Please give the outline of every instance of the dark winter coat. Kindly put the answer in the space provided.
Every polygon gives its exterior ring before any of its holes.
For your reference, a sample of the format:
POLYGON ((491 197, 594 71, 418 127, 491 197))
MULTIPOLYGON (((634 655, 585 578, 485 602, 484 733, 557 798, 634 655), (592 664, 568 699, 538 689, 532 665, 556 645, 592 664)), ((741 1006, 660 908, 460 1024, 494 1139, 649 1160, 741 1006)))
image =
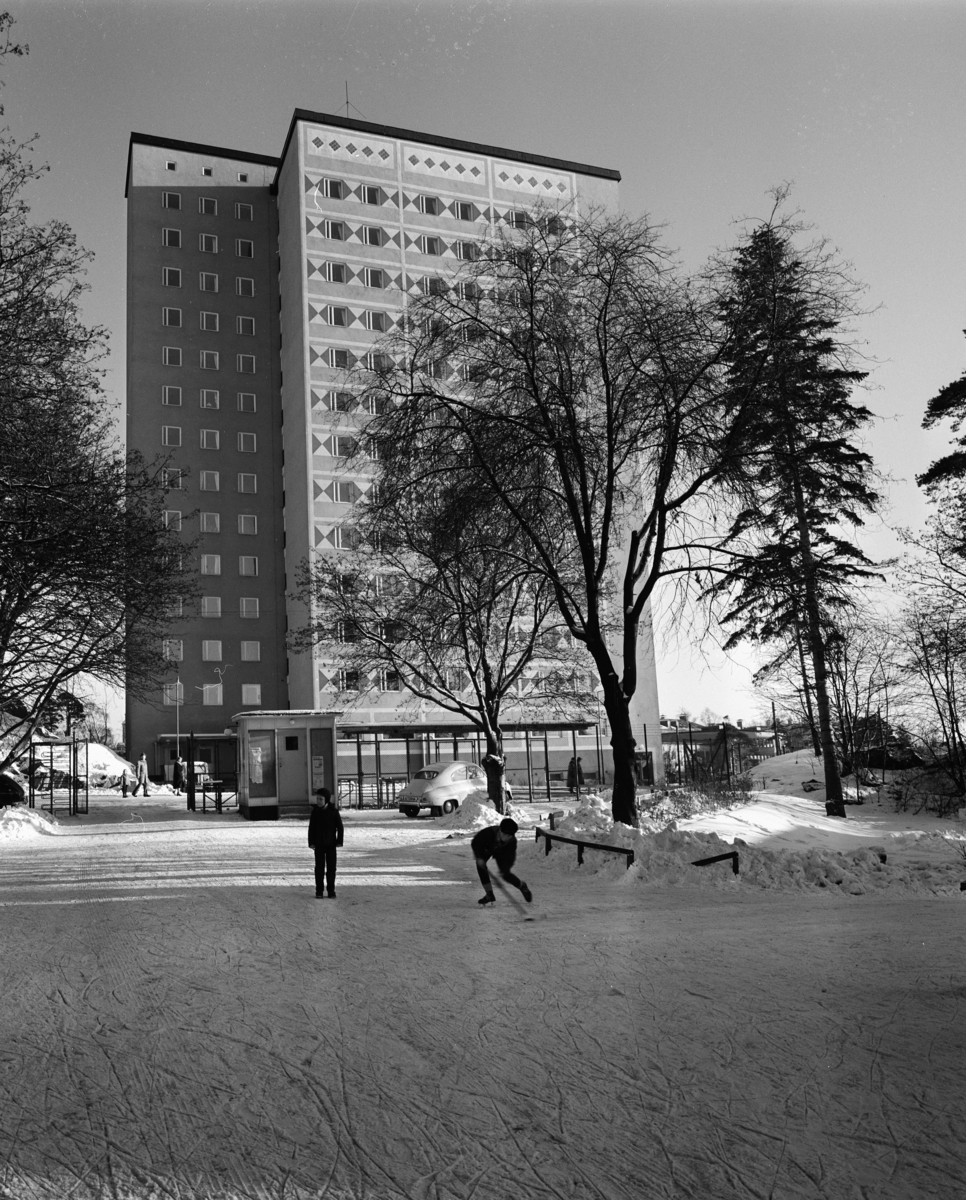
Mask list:
POLYGON ((343 823, 339 812, 333 803, 321 807, 315 806, 311 813, 308 830, 308 847, 313 848, 326 848, 342 846, 344 839, 344 832, 343 823))
POLYGON ((567 772, 567 787, 573 788, 579 785, 583 785, 584 781, 582 766, 573 759, 570 760, 567 772))
POLYGON ((516 837, 512 837, 507 840, 500 840, 501 832, 499 825, 494 825, 486 828, 477 833, 471 841, 471 848, 475 858, 486 861, 494 857, 498 864, 505 869, 511 868, 515 860, 517 845, 516 837))

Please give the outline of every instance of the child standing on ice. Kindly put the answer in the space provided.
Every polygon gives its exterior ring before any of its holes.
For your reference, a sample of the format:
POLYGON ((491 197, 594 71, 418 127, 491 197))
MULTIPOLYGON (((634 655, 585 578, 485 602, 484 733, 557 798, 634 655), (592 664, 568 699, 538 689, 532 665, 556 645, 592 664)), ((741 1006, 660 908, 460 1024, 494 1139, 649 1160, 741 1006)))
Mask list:
POLYGON ((476 862, 479 877, 486 894, 477 903, 484 905, 496 902, 487 865, 489 859, 494 858, 501 877, 507 882, 518 888, 528 904, 533 900, 530 890, 512 871, 517 848, 516 833, 519 825, 510 818, 505 818, 496 826, 490 826, 477 833, 470 843, 476 862))

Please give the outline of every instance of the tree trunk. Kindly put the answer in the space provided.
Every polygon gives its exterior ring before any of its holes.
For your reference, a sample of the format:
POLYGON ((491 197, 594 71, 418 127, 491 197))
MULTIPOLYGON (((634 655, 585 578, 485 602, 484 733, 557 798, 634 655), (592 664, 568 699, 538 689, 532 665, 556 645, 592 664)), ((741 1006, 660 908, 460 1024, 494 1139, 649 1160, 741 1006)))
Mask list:
POLYGON ((502 752, 501 739, 487 734, 487 753, 483 756, 481 764, 486 774, 488 795, 496 810, 501 815, 505 813, 505 758, 502 752))
POLYGON ((636 797, 637 790, 635 764, 636 741, 633 735, 630 718, 629 700, 617 686, 610 694, 605 687, 604 705, 611 727, 611 740, 614 768, 614 777, 612 793, 612 815, 615 822, 633 826, 637 824, 636 797))

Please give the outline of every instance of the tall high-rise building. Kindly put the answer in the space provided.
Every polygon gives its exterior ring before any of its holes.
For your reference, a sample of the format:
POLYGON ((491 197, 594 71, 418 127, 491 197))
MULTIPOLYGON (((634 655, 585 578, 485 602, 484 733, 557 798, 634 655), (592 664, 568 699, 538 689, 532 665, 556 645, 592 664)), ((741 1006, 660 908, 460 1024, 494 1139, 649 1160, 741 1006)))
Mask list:
MULTIPOLYGON (((425 289, 432 278, 454 271, 488 229, 523 225, 532 206, 616 208, 619 173, 613 170, 296 109, 279 159, 139 134, 132 134, 128 166, 128 444, 150 459, 167 454, 178 487, 170 493, 168 518, 199 543, 196 558, 202 590, 201 610, 172 616, 168 650, 172 663, 171 683, 154 697, 127 701, 128 752, 147 750, 155 772, 173 756, 174 733, 193 731, 215 769, 229 771, 231 716, 245 709, 334 708, 353 697, 353 720, 387 720, 403 698, 393 679, 369 680, 360 706, 354 681, 314 656, 286 654, 285 623, 300 624, 305 616, 287 593, 302 561, 341 544, 343 522, 353 502, 371 485, 366 467, 344 462, 368 416, 360 408, 351 376, 400 316, 408 295, 425 289)), ((658 730, 652 651, 644 647, 641 720, 658 730)))

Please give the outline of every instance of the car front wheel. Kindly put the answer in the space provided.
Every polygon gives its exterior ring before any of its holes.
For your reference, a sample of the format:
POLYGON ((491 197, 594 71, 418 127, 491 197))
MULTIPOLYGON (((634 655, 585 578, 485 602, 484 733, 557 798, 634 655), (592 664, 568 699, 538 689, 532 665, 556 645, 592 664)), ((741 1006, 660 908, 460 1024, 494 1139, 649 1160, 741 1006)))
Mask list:
POLYGON ((406 817, 410 818, 414 818, 418 817, 419 809, 415 807, 407 807, 402 810, 406 817))
POLYGON ((443 805, 443 813, 448 814, 453 812, 457 806, 457 802, 454 800, 446 800, 443 805))

